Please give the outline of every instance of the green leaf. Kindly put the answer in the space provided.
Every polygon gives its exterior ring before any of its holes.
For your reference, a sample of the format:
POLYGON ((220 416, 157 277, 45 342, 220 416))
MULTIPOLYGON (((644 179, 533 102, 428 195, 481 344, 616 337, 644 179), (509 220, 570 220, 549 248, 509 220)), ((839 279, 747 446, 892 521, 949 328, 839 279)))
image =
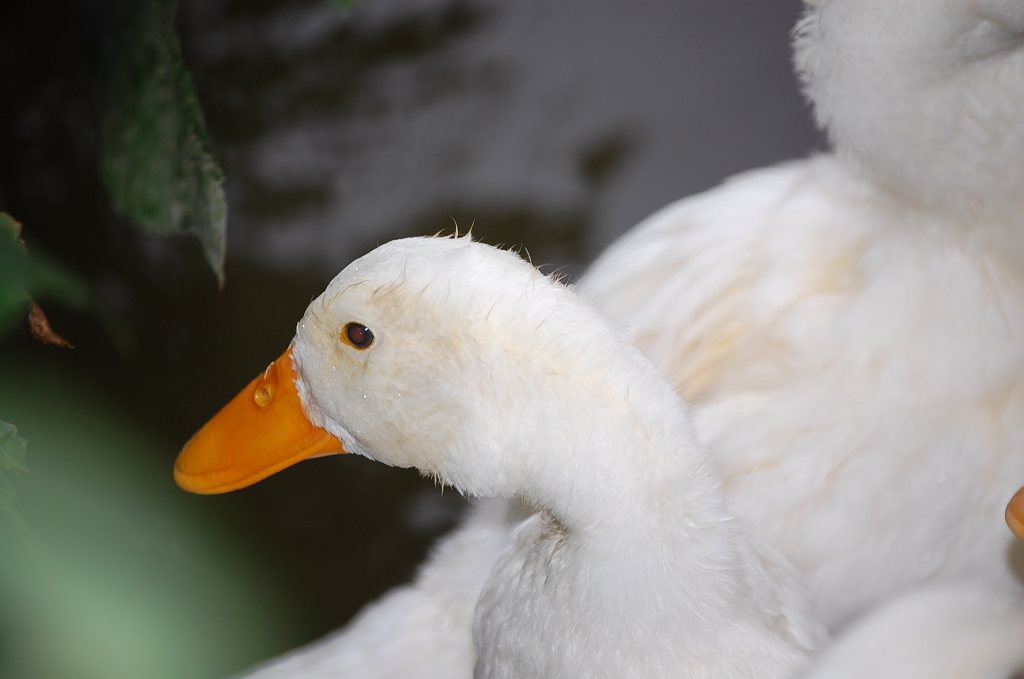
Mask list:
POLYGON ((100 112, 100 153, 101 175, 116 210, 144 230, 157 235, 192 234, 201 241, 205 256, 221 283, 223 278, 227 209, 221 169, 210 148, 202 113, 189 73, 182 60, 180 43, 174 27, 177 0, 119 0, 101 4, 101 15, 104 47, 99 66, 98 108, 100 112))

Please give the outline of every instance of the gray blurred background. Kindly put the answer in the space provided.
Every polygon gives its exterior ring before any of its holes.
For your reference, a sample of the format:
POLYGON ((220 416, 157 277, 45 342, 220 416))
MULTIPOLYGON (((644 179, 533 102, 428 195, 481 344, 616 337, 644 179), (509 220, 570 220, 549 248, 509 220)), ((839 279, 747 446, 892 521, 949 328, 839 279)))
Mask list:
POLYGON ((244 491, 217 497, 192 497, 174 488, 169 470, 180 443, 286 346, 306 305, 347 262, 387 239, 469 227, 486 243, 526 246, 535 263, 576 275, 613 239, 664 204, 712 186, 733 173, 811 152, 822 145, 791 72, 788 35, 801 7, 798 0, 753 0, 612 2, 604 0, 362 0, 347 13, 327 0, 182 0, 178 26, 216 151, 225 170, 230 208, 225 289, 219 291, 196 242, 141 237, 113 215, 96 177, 91 98, 76 50, 83 39, 71 2, 64 22, 52 4, 8 6, 0 26, 1 97, 19 104, 0 109, 0 207, 22 220, 28 245, 59 260, 93 284, 103 318, 47 308, 56 327, 78 346, 72 353, 39 347, 20 330, 0 345, 0 419, 14 420, 30 443, 30 472, 19 485, 21 501, 39 540, 58 551, 75 535, 80 546, 61 557, 72 571, 93 545, 107 558, 95 568, 164 583, 183 620, 223 635, 218 656, 189 676, 218 676, 314 638, 345 623, 362 605, 411 576, 435 537, 452 526, 464 503, 411 472, 384 468, 351 456, 306 462, 244 491), (53 512, 55 479, 70 472, 80 493, 60 493, 66 508, 53 512), (69 412, 99 407, 96 417, 56 417, 70 398, 69 412), (145 517, 115 529, 104 512, 145 517), (108 422, 110 436, 86 444, 97 421, 108 422), (200 573, 217 582, 191 588, 200 573))

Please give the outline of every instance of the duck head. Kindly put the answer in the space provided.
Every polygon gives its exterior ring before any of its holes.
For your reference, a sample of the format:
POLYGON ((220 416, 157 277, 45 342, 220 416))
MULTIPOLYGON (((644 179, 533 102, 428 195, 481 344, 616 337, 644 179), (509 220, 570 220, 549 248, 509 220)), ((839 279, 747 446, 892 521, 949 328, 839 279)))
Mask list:
MULTIPOLYGON (((175 464, 175 479, 186 491, 216 493, 244 487, 305 458, 336 452, 356 453, 394 466, 413 467, 470 495, 507 496, 522 494, 550 446, 572 446, 572 426, 578 408, 590 413, 621 411, 624 401, 602 375, 630 369, 633 352, 599 315, 564 286, 546 277, 515 254, 461 238, 416 238, 394 241, 376 249, 344 269, 308 307, 289 350, 186 443, 175 464)), ((587 426, 584 431, 601 442, 600 426, 587 426)))

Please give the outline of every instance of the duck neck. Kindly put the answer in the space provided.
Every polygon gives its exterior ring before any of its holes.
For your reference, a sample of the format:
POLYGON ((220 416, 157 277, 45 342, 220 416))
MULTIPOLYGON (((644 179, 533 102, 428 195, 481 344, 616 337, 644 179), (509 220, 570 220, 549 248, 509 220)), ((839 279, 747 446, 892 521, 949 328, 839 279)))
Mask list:
MULTIPOLYGON (((617 564, 628 558, 654 566, 671 562, 675 570, 728 572, 737 570, 738 527, 727 510, 720 482, 692 430, 683 405, 671 387, 645 361, 624 390, 586 387, 570 413, 548 413, 559 421, 581 423, 575 435, 563 438, 564 443, 554 452, 549 445, 558 436, 547 436, 549 444, 542 459, 526 464, 527 476, 521 496, 545 511, 564 528, 567 538, 580 549, 614 553, 617 564), (585 423, 578 420, 579 412, 590 413, 585 423)), ((573 399, 563 400, 571 408, 573 399)))

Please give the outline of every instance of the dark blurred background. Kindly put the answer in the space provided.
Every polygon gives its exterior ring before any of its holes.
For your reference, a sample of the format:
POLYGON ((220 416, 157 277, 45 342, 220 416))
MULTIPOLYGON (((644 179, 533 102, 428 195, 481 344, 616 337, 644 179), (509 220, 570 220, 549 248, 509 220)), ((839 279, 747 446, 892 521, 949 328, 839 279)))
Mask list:
POLYGON ((604 0, 361 0, 347 12, 327 0, 181 0, 178 28, 215 151, 224 168, 229 207, 226 285, 220 291, 196 241, 142 236, 114 214, 97 174, 95 116, 87 58, 94 36, 75 3, 8 2, 0 13, 0 208, 23 222, 26 245, 77 272, 93 289, 96 312, 45 305, 55 328, 77 346, 71 352, 40 346, 20 326, 0 339, 0 419, 15 423, 29 443, 29 473, 18 477, 19 504, 39 549, 66 578, 38 570, 10 591, 25 592, 22 618, 39 617, 42 636, 0 620, 0 667, 18 667, 24 676, 54 676, 33 644, 68 645, 38 609, 83 611, 81 621, 67 621, 69 639, 91 625, 93 598, 114 627, 134 630, 143 654, 126 674, 97 670, 96 676, 123 677, 163 658, 159 642, 148 656, 146 634, 208 648, 188 674, 147 672, 147 676, 218 677, 342 626, 363 604, 411 576, 434 539, 454 524, 464 504, 416 475, 347 456, 303 463, 244 491, 213 497, 190 496, 174 488, 170 470, 176 451, 195 429, 286 346, 306 305, 347 262, 385 240, 470 226, 484 242, 524 245, 534 262, 576 274, 615 237, 664 204, 712 186, 732 173, 811 152, 821 144, 791 73, 788 42, 801 3, 756 0, 615 2, 604 0), (152 631, 141 620, 160 619, 152 631))

